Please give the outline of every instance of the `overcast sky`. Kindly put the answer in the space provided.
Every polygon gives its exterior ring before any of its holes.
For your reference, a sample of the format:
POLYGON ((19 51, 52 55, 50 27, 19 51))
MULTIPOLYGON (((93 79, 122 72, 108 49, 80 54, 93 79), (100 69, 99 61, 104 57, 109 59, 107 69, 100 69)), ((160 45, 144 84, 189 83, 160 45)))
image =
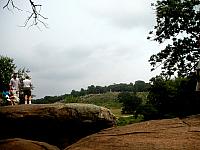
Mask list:
MULTIPOLYGON (((155 13, 151 7, 151 3, 155 0, 58 0, 48 0, 50 1, 41 0, 35 1, 42 5, 41 14, 49 19, 43 21, 47 23, 49 28, 45 28, 42 24, 39 25, 40 30, 36 27, 24 28, 20 27, 25 21, 29 14, 25 11, 20 11, 14 10, 12 12, 2 8, 6 3, 7 0, 2 0, 0 3, 0 55, 11 57, 18 68, 25 67, 30 69, 33 83, 35 87, 33 93, 39 98, 46 96, 54 96, 69 93, 73 90, 79 90, 82 88, 86 89, 90 85, 95 85, 106 86, 115 83, 133 83, 138 80, 142 80, 148 83, 150 78, 158 74, 158 71, 154 72, 150 71, 151 67, 148 61, 151 55, 159 51, 159 47, 157 43, 147 40, 148 32, 153 29, 155 23, 155 13)), ((29 10, 29 3, 25 0, 14 0, 19 8, 25 10, 29 10)))

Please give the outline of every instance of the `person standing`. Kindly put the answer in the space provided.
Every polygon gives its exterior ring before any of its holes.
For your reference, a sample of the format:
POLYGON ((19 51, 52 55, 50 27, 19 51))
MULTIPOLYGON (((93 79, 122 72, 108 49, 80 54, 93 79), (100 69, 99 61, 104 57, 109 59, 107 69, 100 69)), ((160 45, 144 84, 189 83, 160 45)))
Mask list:
POLYGON ((20 82, 18 77, 17 79, 17 74, 16 71, 13 75, 13 76, 10 81, 10 85, 9 83, 10 87, 11 92, 12 90, 13 95, 17 96, 19 99, 19 90, 20 82))
POLYGON ((27 75, 25 79, 23 81, 23 88, 24 94, 25 104, 31 104, 31 93, 32 83, 29 76, 27 75))

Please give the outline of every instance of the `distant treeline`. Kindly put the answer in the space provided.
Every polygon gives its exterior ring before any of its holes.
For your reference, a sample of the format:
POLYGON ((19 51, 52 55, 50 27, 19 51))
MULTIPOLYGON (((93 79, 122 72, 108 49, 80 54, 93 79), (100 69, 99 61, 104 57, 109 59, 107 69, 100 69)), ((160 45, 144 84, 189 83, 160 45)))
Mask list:
POLYGON ((67 96, 70 96, 70 94, 64 94, 66 95, 54 96, 45 96, 44 98, 38 99, 33 100, 35 99, 33 99, 32 103, 37 104, 48 104, 53 103, 64 100, 67 96))
POLYGON ((70 96, 77 97, 86 95, 91 94, 100 94, 108 92, 146 92, 150 88, 150 84, 149 83, 145 83, 144 81, 139 80, 134 83, 136 84, 130 83, 128 84, 124 83, 114 84, 107 86, 101 87, 103 86, 97 86, 91 85, 86 88, 88 89, 83 89, 82 87, 80 91, 72 90, 70 94, 66 94, 59 96, 46 96, 43 98, 34 100, 33 103, 44 103, 42 104, 51 103, 55 103, 55 102, 64 100, 65 98, 70 96))
POLYGON ((93 86, 95 85, 88 86, 88 88, 86 90, 82 88, 80 89, 82 90, 78 91, 72 90, 71 93, 72 96, 83 96, 89 94, 100 94, 108 92, 144 92, 148 91, 149 87, 150 89, 150 85, 149 83, 145 83, 144 81, 139 80, 135 82, 135 84, 132 83, 128 84, 124 83, 116 84, 111 85, 102 87, 103 86, 93 86))

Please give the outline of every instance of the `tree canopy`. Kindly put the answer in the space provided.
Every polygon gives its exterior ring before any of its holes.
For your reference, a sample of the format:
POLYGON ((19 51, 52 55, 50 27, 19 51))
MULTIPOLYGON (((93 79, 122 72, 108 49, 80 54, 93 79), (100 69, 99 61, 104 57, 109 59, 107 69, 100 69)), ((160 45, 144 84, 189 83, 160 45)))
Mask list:
POLYGON ((162 117, 171 115, 180 116, 195 114, 199 113, 200 102, 199 99, 199 94, 195 92, 196 80, 191 76, 187 78, 183 78, 181 77, 169 80, 164 79, 161 75, 151 79, 151 87, 149 90, 148 100, 147 104, 150 104, 156 110, 159 115, 158 116, 162 118, 162 117))
POLYGON ((188 75, 195 70, 198 61, 200 57, 200 0, 157 0, 157 2, 151 5, 155 8, 156 14, 156 19, 157 23, 154 27, 154 30, 149 32, 150 36, 147 38, 154 41, 168 45, 166 47, 156 54, 152 55, 149 61, 151 65, 153 70, 160 66, 162 71, 160 74, 169 77, 175 75, 184 77, 188 75))
POLYGON ((0 68, 0 84, 1 88, 0 91, 4 90, 9 87, 9 84, 11 76, 13 73, 16 67, 14 63, 13 62, 14 60, 13 59, 6 56, 1 56, 0 54, 0 65, 1 63, 0 68))
POLYGON ((128 92, 121 92, 121 94, 120 92, 118 96, 118 100, 121 104, 122 102, 122 113, 124 114, 128 113, 126 114, 134 114, 137 108, 142 102, 142 98, 138 97, 136 94, 136 92, 132 93, 128 92))

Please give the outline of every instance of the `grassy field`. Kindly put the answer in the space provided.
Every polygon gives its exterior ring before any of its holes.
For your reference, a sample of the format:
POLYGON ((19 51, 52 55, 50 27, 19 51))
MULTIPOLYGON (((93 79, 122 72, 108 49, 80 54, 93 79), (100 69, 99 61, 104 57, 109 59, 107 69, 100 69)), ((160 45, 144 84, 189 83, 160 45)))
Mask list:
POLYGON ((114 92, 106 92, 108 93, 100 94, 92 94, 80 97, 80 102, 87 103, 95 104, 96 105, 105 107, 111 109, 111 108, 120 109, 121 107, 121 103, 119 103, 117 99, 118 95, 118 93, 114 92))

